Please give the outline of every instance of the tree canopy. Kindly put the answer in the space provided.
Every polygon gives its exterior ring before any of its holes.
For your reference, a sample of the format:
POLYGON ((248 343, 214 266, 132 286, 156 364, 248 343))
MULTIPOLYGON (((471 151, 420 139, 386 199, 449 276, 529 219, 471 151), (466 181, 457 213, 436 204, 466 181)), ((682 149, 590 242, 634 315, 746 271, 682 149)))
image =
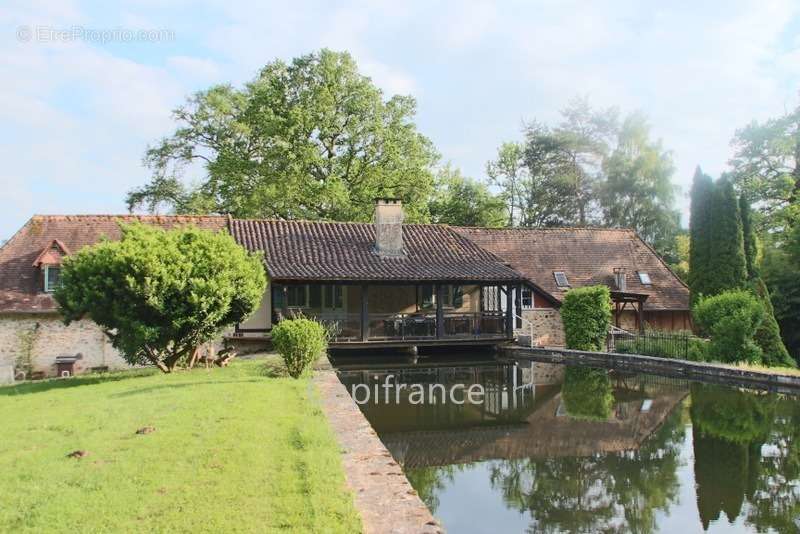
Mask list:
POLYGON ((368 77, 361 74, 350 54, 324 50, 296 58, 289 63, 278 60, 268 63, 254 80, 240 89, 222 84, 197 93, 174 112, 177 130, 146 151, 145 162, 154 173, 150 183, 129 193, 127 201, 130 209, 145 206, 153 212, 163 206, 177 212, 206 212, 229 213, 239 217, 271 217, 369 221, 373 211, 373 198, 385 196, 401 197, 410 221, 428 220, 428 199, 433 187, 432 167, 439 157, 430 140, 417 131, 414 121, 416 102, 411 96, 394 96, 387 99, 368 77), (203 176, 192 186, 184 185, 184 173, 202 168, 203 176))
POLYGON ((617 108, 593 109, 586 98, 575 98, 561 112, 562 121, 553 127, 535 120, 524 127, 524 141, 505 143, 498 149, 497 158, 487 164, 487 173, 507 205, 509 225, 521 227, 586 225, 591 224, 631 227, 671 261, 677 261, 675 238, 679 229, 679 214, 674 205, 677 189, 671 181, 674 170, 671 154, 658 142, 651 139, 649 126, 643 114, 633 113, 620 122, 617 108))
POLYGON ((166 373, 172 371, 178 363, 191 357, 199 346, 216 338, 224 327, 243 321, 258 307, 266 287, 266 277, 260 255, 249 253, 225 233, 215 233, 191 227, 169 230, 140 224, 122 225, 122 240, 106 241, 83 249, 65 260, 61 274, 61 285, 54 294, 66 324, 87 317, 99 325, 129 364, 153 364, 166 373))
POLYGON ((800 219, 800 104, 795 109, 780 116, 759 123, 754 121, 737 131, 732 141, 734 154, 729 163, 733 169, 732 176, 737 185, 747 193, 749 198, 756 202, 763 216, 761 222, 764 229, 774 232, 786 230, 800 219))
POLYGON ((493 195, 485 184, 476 180, 463 176, 459 169, 452 167, 448 164, 437 172, 434 192, 429 207, 431 222, 463 226, 496 227, 504 226, 507 220, 506 207, 503 200, 493 195))

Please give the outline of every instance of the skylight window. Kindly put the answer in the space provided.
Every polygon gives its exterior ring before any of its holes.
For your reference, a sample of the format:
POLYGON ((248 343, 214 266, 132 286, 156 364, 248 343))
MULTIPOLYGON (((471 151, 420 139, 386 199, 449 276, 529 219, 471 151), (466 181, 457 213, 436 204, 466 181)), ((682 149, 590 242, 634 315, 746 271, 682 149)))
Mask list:
POLYGON ((570 287, 569 282, 565 273, 560 271, 555 271, 554 275, 556 283, 559 288, 565 288, 570 287))
POLYGON ((646 285, 652 285, 652 281, 648 273, 639 271, 638 274, 641 284, 646 285))

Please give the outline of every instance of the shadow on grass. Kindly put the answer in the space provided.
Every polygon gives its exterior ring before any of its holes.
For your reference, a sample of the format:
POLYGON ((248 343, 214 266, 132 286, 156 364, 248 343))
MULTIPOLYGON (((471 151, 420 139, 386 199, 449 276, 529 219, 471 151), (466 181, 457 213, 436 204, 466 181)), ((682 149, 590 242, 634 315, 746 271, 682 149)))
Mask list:
POLYGON ((172 390, 201 385, 225 385, 264 382, 256 377, 252 379, 228 380, 207 380, 185 383, 187 382, 162 384, 120 392, 109 396, 113 398, 120 398, 152 393, 161 390, 172 390))
POLYGON ((97 375, 84 375, 76 377, 66 378, 55 378, 38 381, 33 381, 11 386, 0 387, 0 396, 11 396, 45 392, 52 390, 72 388, 80 386, 93 385, 151 376, 159 372, 155 369, 147 369, 126 370, 117 372, 96 374, 97 375))

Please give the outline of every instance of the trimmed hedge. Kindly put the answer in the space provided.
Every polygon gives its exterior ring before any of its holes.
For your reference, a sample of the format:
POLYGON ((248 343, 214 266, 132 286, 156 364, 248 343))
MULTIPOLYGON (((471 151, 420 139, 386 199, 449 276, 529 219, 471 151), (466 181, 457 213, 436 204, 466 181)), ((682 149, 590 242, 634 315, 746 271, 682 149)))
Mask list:
POLYGON ((608 328, 612 317, 610 293, 609 287, 602 285, 579 288, 569 290, 565 296, 560 310, 564 329, 567 348, 571 349, 589 351, 602 351, 608 334, 608 328))
POLYGON ((315 321, 303 318, 281 320, 272 330, 272 341, 275 348, 283 358, 289 374, 294 378, 299 378, 306 370, 327 348, 327 331, 323 325, 315 321))

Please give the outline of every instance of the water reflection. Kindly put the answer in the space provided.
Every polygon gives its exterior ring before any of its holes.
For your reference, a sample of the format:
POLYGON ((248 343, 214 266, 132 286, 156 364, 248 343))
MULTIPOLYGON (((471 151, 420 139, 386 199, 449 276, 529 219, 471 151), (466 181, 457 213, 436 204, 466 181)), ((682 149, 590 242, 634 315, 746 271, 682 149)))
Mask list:
POLYGON ((438 365, 413 364, 339 371, 345 384, 375 383, 391 372, 402 381, 483 384, 487 391, 485 404, 410 406, 401 399, 400 405, 373 404, 361 407, 422 498, 451 532, 519 531, 644 532, 687 530, 765 531, 800 532, 800 403, 797 399, 644 375, 634 376, 593 369, 537 364, 501 363, 484 359, 438 365))

